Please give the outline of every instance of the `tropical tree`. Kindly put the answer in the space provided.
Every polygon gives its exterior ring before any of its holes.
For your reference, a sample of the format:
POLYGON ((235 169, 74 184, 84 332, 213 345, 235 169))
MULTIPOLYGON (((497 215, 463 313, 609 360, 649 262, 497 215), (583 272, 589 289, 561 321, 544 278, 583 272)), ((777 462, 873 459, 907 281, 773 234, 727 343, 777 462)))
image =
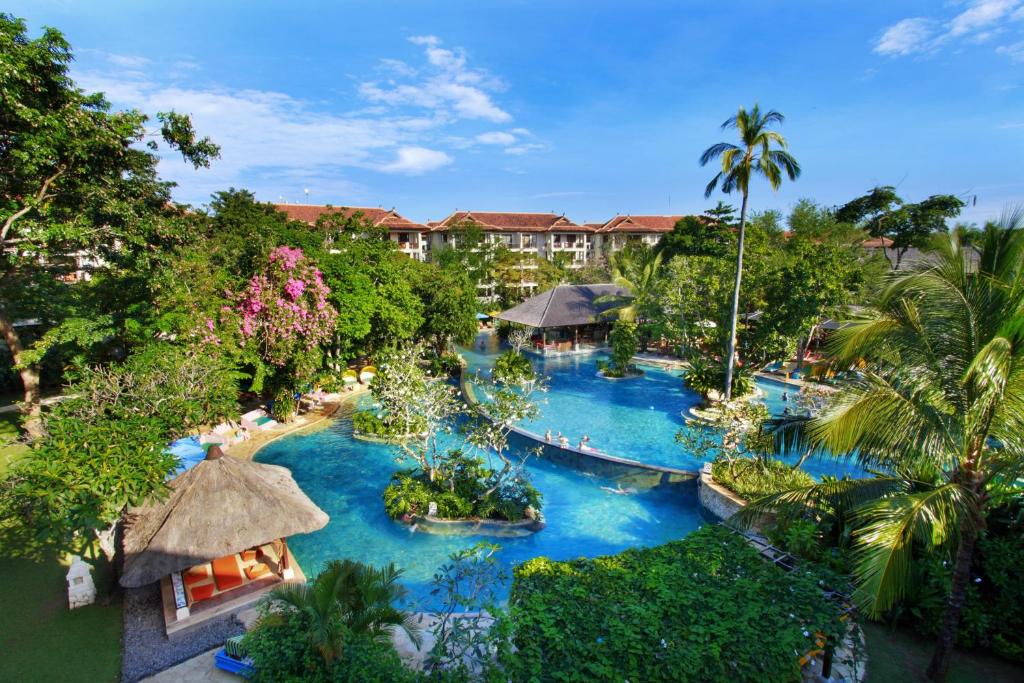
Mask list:
POLYGON ((268 595, 268 604, 276 609, 265 613, 258 625, 258 629, 287 627, 289 614, 299 613, 305 623, 307 644, 329 665, 343 652, 346 641, 354 637, 366 637, 379 642, 388 642, 395 629, 402 629, 418 647, 421 641, 418 627, 411 615, 394 607, 395 602, 405 596, 406 590, 397 582, 403 572, 392 564, 379 568, 346 559, 330 561, 311 583, 279 585, 268 595))
MULTIPOLYGON (((139 111, 114 111, 102 94, 85 94, 68 75, 73 53, 62 33, 47 27, 38 38, 29 38, 25 22, 0 12, 0 90, 3 94, 3 111, 0 122, 0 332, 23 382, 26 431, 38 437, 40 420, 39 359, 30 359, 17 320, 34 318, 44 329, 60 325, 68 317, 76 287, 60 279, 74 279, 75 260, 67 256, 82 251, 102 264, 123 263, 132 253, 148 253, 164 219, 178 211, 170 202, 170 184, 160 181, 156 174, 158 139, 198 168, 208 166, 220 151, 208 138, 198 138, 188 117, 172 111, 158 113, 159 130, 147 129, 150 119, 139 111)), ((115 322, 119 315, 99 315, 78 311, 77 337, 95 345, 121 332, 115 322)))
POLYGON ((799 163, 787 150, 788 145, 783 135, 768 128, 784 121, 784 116, 773 109, 763 113, 757 104, 749 111, 741 107, 736 115, 726 120, 720 127, 724 130, 732 128, 738 130, 740 145, 724 142, 717 143, 706 149, 699 159, 702 167, 719 158, 721 162, 721 169, 705 187, 705 197, 709 198, 719 185, 727 195, 735 191, 741 192, 742 199, 738 232, 735 282, 733 291, 730 335, 727 341, 727 357, 724 390, 726 400, 730 400, 736 341, 739 301, 743 267, 744 242, 747 214, 750 180, 758 176, 765 177, 774 191, 780 187, 784 174, 794 181, 801 173, 799 163))
POLYGON ((991 490, 1002 482, 1012 482, 1024 474, 1024 212, 1005 216, 1001 226, 989 226, 976 253, 964 246, 955 234, 937 236, 928 259, 916 262, 904 272, 895 272, 873 308, 871 317, 836 333, 831 349, 840 365, 863 360, 867 363, 860 379, 844 386, 820 416, 806 422, 803 430, 788 435, 789 446, 807 444, 856 459, 865 467, 885 474, 874 478, 826 482, 765 498, 753 504, 751 514, 766 510, 805 514, 809 506, 849 520, 854 528, 854 566, 860 602, 870 614, 882 614, 908 594, 914 552, 940 553, 952 561, 953 570, 944 617, 928 676, 934 680, 944 680, 967 590, 976 543, 994 506, 991 490))
POLYGON ((601 315, 631 323, 643 319, 655 301, 658 288, 662 254, 643 245, 630 245, 610 258, 611 266, 612 282, 625 290, 626 294, 615 294, 598 297, 597 303, 612 303, 601 315))

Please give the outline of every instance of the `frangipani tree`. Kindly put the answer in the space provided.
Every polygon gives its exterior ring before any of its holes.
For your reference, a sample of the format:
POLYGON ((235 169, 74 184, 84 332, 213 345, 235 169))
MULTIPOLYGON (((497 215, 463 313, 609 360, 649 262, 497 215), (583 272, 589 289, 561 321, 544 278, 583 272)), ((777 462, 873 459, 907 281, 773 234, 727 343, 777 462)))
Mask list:
POLYGON ((928 675, 933 680, 944 680, 967 589, 975 546, 992 505, 990 489, 1001 481, 1013 481, 1024 475, 1024 212, 1005 215, 1001 225, 988 227, 978 251, 964 246, 957 235, 939 235, 929 256, 894 274, 871 311, 870 317, 836 333, 831 349, 839 365, 867 362, 861 379, 845 385, 822 414, 788 437, 790 445, 807 444, 856 458, 865 467, 886 473, 875 478, 826 482, 757 500, 750 514, 770 509, 786 514, 803 514, 811 507, 848 520, 854 528, 855 567, 860 604, 873 614, 881 614, 908 594, 914 552, 940 553, 952 561, 953 571, 945 615, 928 675))

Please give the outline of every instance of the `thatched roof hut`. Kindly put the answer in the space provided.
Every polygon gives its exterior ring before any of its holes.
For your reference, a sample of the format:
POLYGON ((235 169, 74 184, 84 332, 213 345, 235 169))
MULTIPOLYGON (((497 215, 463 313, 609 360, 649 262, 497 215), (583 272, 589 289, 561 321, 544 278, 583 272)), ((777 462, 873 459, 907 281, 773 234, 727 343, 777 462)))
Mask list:
POLYGON ((496 315, 498 319, 520 324, 539 329, 585 325, 601 321, 604 313, 615 305, 614 301, 598 301, 605 297, 621 297, 628 296, 628 291, 622 287, 612 284, 594 284, 590 285, 560 285, 529 298, 518 305, 496 315))
POLYGON ((125 563, 120 582, 123 587, 140 587, 192 566, 287 536, 315 531, 326 525, 330 518, 312 502, 298 486, 286 468, 222 456, 219 447, 214 446, 205 460, 169 482, 171 493, 163 502, 153 500, 130 510, 124 539, 125 563))

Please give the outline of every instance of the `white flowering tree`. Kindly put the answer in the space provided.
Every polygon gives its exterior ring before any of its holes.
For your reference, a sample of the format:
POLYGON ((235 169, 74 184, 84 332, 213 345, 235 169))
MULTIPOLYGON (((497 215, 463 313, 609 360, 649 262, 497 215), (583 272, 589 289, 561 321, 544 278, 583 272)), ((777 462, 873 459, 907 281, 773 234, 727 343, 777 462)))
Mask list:
POLYGON ((507 341, 517 355, 522 353, 524 349, 530 345, 534 331, 534 328, 526 326, 514 325, 508 336, 507 341))
POLYGON ((372 383, 372 394, 381 405, 389 421, 401 427, 401 434, 410 436, 397 444, 403 453, 414 461, 434 481, 443 470, 447 453, 440 442, 441 435, 451 433, 452 420, 468 408, 459 397, 455 388, 444 382, 430 377, 424 365, 424 346, 416 344, 388 352, 379 358, 376 365, 378 372, 372 383))

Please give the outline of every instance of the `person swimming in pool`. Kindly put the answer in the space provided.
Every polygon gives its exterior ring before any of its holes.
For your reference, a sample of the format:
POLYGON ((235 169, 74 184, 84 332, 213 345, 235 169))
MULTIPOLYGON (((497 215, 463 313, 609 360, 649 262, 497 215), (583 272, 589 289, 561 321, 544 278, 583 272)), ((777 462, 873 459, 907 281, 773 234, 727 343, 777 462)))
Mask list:
POLYGON ((790 399, 788 391, 783 391, 781 397, 783 401, 788 402, 790 399))
POLYGON ((550 429, 548 429, 545 433, 545 440, 550 443, 552 440, 552 433, 550 429))

